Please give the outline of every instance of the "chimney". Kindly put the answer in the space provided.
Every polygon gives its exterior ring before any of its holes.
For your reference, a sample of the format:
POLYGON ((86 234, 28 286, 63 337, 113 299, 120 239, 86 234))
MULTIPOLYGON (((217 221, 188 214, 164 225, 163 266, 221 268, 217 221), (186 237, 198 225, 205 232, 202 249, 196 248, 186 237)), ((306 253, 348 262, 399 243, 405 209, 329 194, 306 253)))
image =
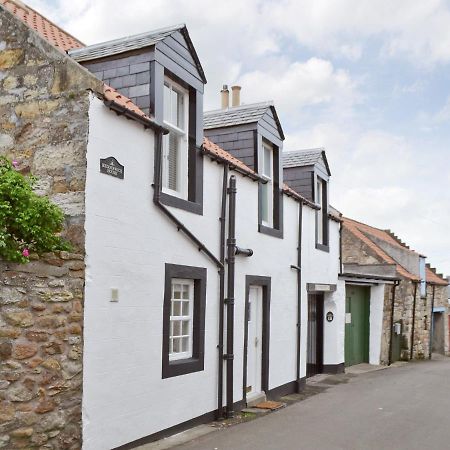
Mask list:
POLYGON ((233 107, 240 106, 240 94, 241 86, 238 86, 236 85, 231 87, 232 91, 232 105, 233 107))
POLYGON ((226 109, 229 108, 229 94, 228 85, 223 85, 223 87, 221 91, 221 107, 222 109, 226 109))

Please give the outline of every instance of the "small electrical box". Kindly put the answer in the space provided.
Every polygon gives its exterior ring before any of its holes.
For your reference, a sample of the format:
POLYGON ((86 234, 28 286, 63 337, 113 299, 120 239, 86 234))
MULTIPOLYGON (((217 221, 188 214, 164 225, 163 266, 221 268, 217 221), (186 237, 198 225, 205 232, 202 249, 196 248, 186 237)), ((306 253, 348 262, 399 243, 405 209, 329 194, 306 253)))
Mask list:
POLYGON ((394 324, 394 330, 395 334, 400 335, 401 333, 401 323, 398 322, 394 324))
POLYGON ((116 288, 111 288, 111 294, 110 301, 113 302, 118 302, 119 300, 119 290, 116 288))

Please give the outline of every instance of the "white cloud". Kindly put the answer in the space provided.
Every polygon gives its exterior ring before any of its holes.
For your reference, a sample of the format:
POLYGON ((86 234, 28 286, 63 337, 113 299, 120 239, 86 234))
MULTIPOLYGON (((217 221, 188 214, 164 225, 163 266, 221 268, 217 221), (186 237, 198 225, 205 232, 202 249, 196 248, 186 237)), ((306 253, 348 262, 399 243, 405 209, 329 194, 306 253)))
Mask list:
POLYGON ((356 87, 350 76, 346 71, 334 68, 330 62, 319 58, 311 58, 304 62, 282 63, 272 65, 264 70, 257 70, 246 73, 239 78, 239 83, 246 88, 243 91, 243 100, 249 103, 269 99, 274 100, 279 110, 286 114, 298 113, 301 108, 313 105, 339 103, 353 104, 357 99, 356 87))

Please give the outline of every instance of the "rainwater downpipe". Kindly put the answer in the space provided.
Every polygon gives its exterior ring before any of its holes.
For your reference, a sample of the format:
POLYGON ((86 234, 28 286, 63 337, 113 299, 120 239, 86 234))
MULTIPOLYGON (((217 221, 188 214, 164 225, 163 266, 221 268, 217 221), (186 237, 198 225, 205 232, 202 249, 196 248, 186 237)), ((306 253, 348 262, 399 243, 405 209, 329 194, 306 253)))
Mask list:
POLYGON ((394 316, 395 300, 396 292, 396 288, 400 282, 396 281, 393 286, 392 289, 392 298, 391 307, 390 328, 390 333, 389 350, 388 365, 390 366, 392 363, 392 356, 393 332, 394 316))
POLYGON ((430 317, 430 324, 429 343, 429 358, 431 361, 432 355, 432 343, 434 331, 434 324, 433 315, 435 296, 435 286, 433 283, 432 296, 431 308, 430 317))
POLYGON ((411 332, 410 351, 410 360, 414 359, 413 358, 414 339, 415 325, 416 305, 416 300, 418 283, 416 281, 414 284, 414 294, 413 305, 412 326, 411 332))
POLYGON ((296 357, 296 392, 298 393, 302 390, 300 373, 301 353, 301 322, 302 290, 302 272, 301 274, 302 266, 302 226, 303 206, 302 202, 299 202, 298 231, 297 261, 297 266, 291 265, 291 267, 297 271, 297 325, 296 330, 297 334, 296 357))
POLYGON ((224 418, 223 397, 223 382, 224 360, 224 305, 225 291, 225 244, 226 222, 226 212, 227 194, 229 166, 224 163, 223 172, 222 196, 221 203, 220 230, 220 261, 223 266, 220 270, 219 289, 219 333, 218 356, 218 393, 217 400, 218 404, 217 411, 217 419, 220 420, 224 418))
POLYGON ((229 210, 228 235, 227 244, 227 297, 225 301, 227 309, 227 352, 224 356, 227 364, 227 377, 226 400, 227 404, 226 413, 226 418, 230 418, 234 417, 233 394, 234 349, 234 312, 235 290, 235 266, 236 244, 235 228, 236 222, 236 179, 233 174, 229 180, 229 186, 228 190, 229 210))

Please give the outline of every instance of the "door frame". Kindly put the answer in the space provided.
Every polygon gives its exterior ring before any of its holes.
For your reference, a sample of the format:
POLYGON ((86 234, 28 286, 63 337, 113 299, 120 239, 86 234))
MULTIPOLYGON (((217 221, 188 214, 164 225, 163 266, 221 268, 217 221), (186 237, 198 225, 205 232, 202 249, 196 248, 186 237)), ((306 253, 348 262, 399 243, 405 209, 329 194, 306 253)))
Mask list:
POLYGON ((324 313, 325 309, 324 307, 325 297, 323 292, 308 292, 307 299, 308 320, 307 327, 307 343, 306 366, 306 377, 308 378, 317 374, 323 373, 324 365, 323 361, 324 349, 324 313), (317 364, 315 364, 316 368, 316 372, 312 375, 308 374, 308 367, 309 325, 309 302, 311 297, 315 297, 316 307, 320 312, 320 320, 316 320, 317 327, 316 332, 316 344, 315 342, 317 364))
POLYGON ((243 364, 243 401, 247 402, 247 394, 246 390, 247 380, 247 367, 248 345, 248 328, 249 306, 249 298, 250 286, 258 286, 262 287, 262 350, 261 373, 261 388, 267 395, 269 383, 269 353, 270 331, 270 311, 271 289, 271 277, 250 275, 247 275, 245 280, 245 303, 244 326, 244 341, 243 364))

